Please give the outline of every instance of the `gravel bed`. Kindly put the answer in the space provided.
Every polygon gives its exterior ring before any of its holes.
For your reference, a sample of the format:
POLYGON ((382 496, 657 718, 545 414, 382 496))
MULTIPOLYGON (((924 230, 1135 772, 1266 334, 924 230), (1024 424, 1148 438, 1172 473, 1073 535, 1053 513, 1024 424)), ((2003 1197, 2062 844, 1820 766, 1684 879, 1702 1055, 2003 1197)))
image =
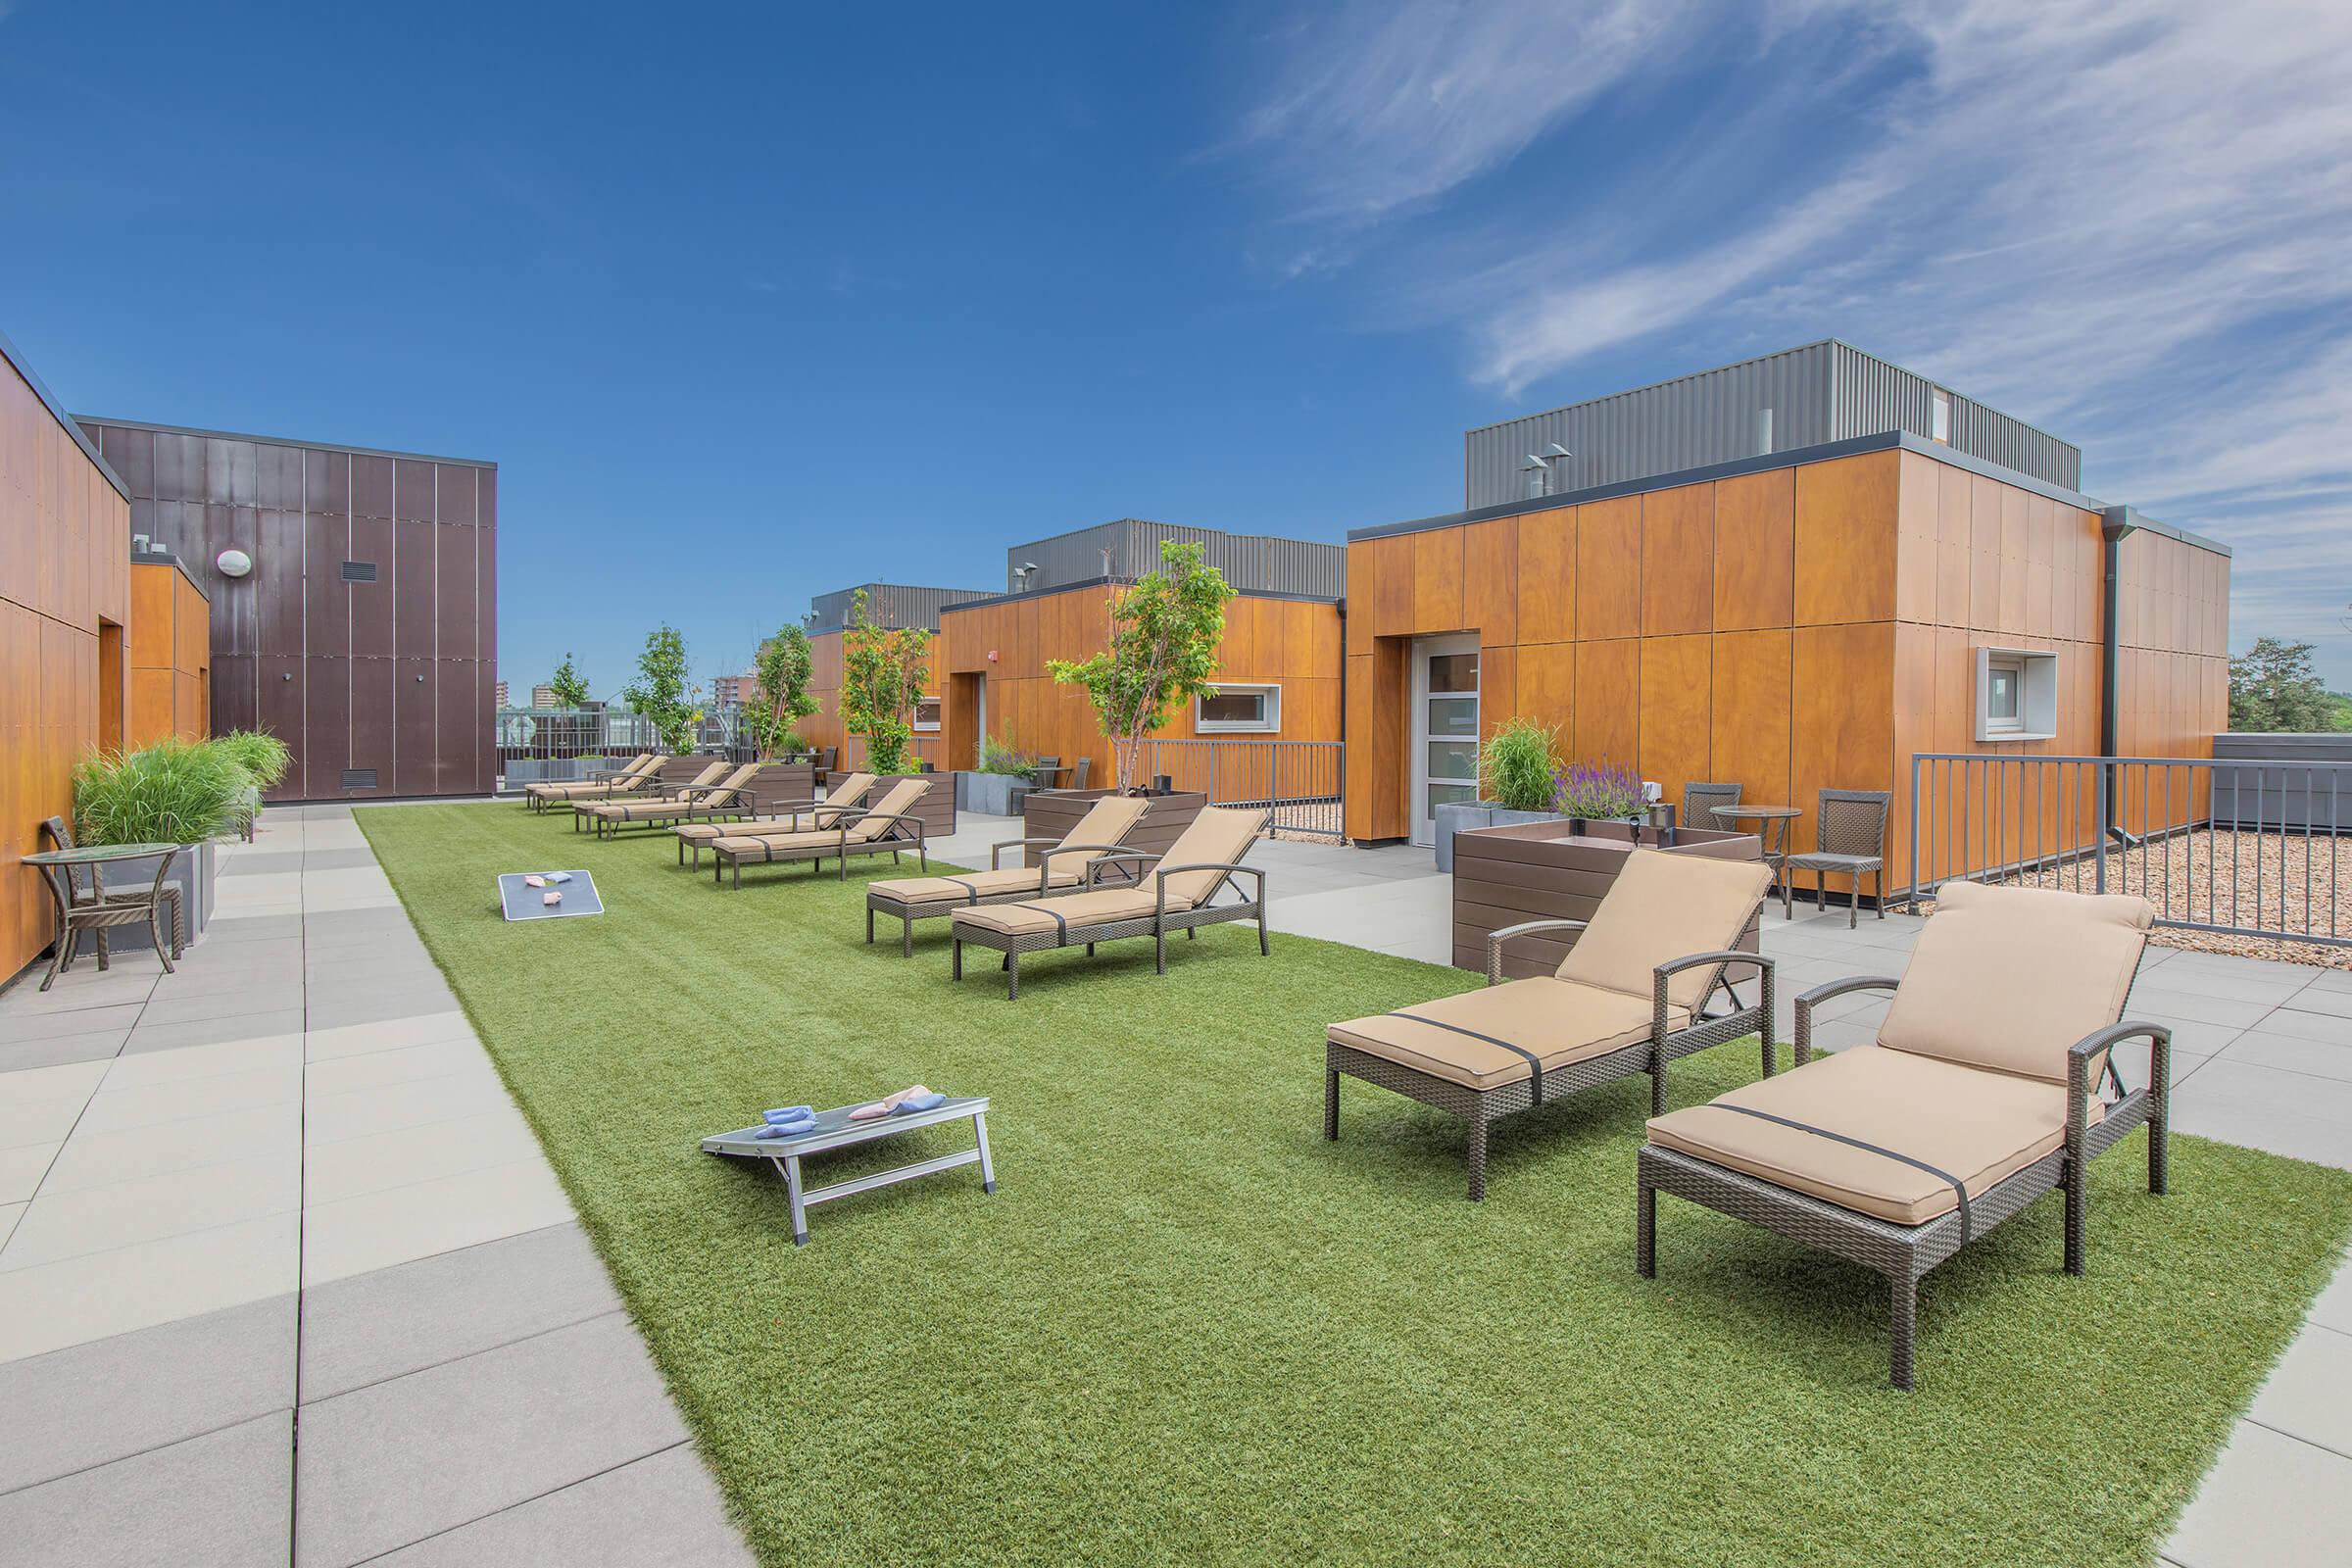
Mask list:
MULTIPOLYGON (((2352 968, 2352 949, 2295 940, 2285 934, 2304 931, 2352 937, 2352 846, 2332 835, 2200 829, 2108 855, 2108 888, 2149 897, 2164 917, 2260 927, 2281 935, 2248 936, 2160 926, 2151 939, 2155 944, 2186 950, 2336 968, 2352 968)), ((2011 879, 2021 884, 2091 891, 2094 882, 2092 862, 2087 859, 2011 879)))

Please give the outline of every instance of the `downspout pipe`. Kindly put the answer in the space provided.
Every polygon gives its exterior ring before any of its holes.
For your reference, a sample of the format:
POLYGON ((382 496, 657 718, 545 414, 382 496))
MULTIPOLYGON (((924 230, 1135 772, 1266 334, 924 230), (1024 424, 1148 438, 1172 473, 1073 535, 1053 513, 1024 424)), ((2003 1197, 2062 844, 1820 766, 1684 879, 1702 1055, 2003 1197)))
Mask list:
MULTIPOLYGON (((2119 631, 2120 584, 2120 552, 2122 541, 2138 528, 2132 507, 2112 506, 2104 510, 2101 530, 2103 550, 2103 606, 2101 643, 2101 695, 2100 756, 2112 760, 2119 755, 2118 708, 2120 680, 2119 631)), ((2110 760, 2102 766, 2107 776, 2108 819, 2099 826, 2110 838, 2118 835, 2117 766, 2110 760)))

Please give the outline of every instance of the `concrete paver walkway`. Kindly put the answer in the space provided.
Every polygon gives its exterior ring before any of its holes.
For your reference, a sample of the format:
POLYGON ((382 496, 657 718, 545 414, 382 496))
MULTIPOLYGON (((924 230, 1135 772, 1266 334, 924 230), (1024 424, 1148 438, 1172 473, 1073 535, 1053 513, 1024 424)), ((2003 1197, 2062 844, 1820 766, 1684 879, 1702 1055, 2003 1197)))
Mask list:
POLYGON ((719 1563, 751 1560, 557 1179, 403 912, 347 808, 272 808, 251 846, 224 846, 216 921, 172 977, 142 952, 102 973, 86 958, 44 996, 29 978, 0 997, 0 1544, 11 1563, 130 1564, 719 1563))

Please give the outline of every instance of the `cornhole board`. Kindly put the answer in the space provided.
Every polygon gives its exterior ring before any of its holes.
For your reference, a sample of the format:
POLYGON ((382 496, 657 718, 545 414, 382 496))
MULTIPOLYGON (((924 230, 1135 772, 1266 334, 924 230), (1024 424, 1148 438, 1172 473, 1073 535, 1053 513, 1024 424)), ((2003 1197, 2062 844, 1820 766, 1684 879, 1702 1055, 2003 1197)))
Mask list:
POLYGON ((701 1143, 702 1151, 717 1155, 767 1161, 785 1178, 795 1246, 808 1244, 808 1209, 820 1203, 973 1164, 980 1165, 983 1192, 993 1194, 997 1183, 986 1130, 988 1097, 952 1097, 930 1110, 888 1115, 861 1122, 851 1121, 849 1105, 817 1112, 813 1130, 791 1137, 761 1140, 754 1127, 706 1137, 701 1143), (910 1130, 964 1119, 971 1121, 976 1147, 810 1190, 805 1186, 801 1164, 802 1156, 867 1144, 910 1130))
POLYGON ((524 880, 528 875, 547 876, 551 872, 508 873, 499 875, 498 882, 504 916, 509 922, 602 914, 604 909, 590 871, 570 870, 566 882, 543 889, 527 887, 524 880), (559 891, 564 896, 560 906, 545 906, 542 901, 545 892, 559 891))

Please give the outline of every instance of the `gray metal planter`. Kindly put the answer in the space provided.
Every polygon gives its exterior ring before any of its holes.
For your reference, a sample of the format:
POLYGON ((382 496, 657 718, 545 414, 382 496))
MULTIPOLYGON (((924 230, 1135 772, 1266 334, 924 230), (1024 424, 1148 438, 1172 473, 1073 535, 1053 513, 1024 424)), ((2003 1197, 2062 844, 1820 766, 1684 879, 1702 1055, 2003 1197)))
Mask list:
POLYGON ((960 771, 956 774, 956 794, 958 809, 981 814, 1006 816, 1014 814, 1012 796, 1015 787, 1026 787, 1026 781, 1013 774, 971 771, 960 771))
MULTIPOLYGON (((192 947, 206 928, 214 906, 218 859, 216 846, 210 842, 186 847, 174 858, 164 885, 178 887, 186 940, 192 947)), ((154 883, 153 858, 105 869, 101 885, 111 889, 143 891, 154 883)), ((145 925, 125 925, 109 931, 110 948, 117 953, 150 951, 154 945, 145 925)), ((94 952, 94 946, 84 937, 84 950, 94 952)))
POLYGON ((1436 866, 1440 873, 1450 874, 1453 869, 1453 837, 1456 832, 1494 826, 1508 826, 1558 819, 1558 812, 1521 810, 1502 807, 1493 802, 1481 801, 1443 805, 1436 808, 1434 815, 1436 866))

